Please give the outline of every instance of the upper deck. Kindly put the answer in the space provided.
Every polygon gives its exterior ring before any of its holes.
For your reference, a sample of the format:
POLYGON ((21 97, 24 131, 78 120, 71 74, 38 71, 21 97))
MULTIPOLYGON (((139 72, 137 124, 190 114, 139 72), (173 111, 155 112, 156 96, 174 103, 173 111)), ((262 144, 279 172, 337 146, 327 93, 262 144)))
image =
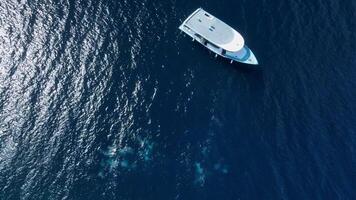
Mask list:
POLYGON ((184 21, 182 25, 187 27, 207 40, 215 45, 228 51, 235 52, 243 48, 244 44, 244 40, 242 36, 236 31, 232 28, 223 22, 212 15, 203 10, 204 9, 199 8, 184 21))

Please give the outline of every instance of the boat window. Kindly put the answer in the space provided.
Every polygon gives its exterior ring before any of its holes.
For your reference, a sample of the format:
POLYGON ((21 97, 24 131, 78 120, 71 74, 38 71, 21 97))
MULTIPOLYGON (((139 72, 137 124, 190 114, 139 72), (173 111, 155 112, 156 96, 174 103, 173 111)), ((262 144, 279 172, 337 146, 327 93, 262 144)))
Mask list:
POLYGON ((200 19, 197 20, 200 22, 202 22, 202 20, 200 19))
POLYGON ((213 31, 213 29, 211 28, 208 29, 211 31, 213 31))
POLYGON ((210 42, 208 42, 207 45, 210 46, 215 47, 213 48, 219 49, 219 47, 214 44, 210 42))
POLYGON ((205 12, 205 16, 210 17, 210 15, 206 13, 205 12))
POLYGON ((213 29, 215 29, 215 27, 213 26, 210 27, 213 29))
POLYGON ((194 35, 197 37, 201 38, 201 35, 200 35, 196 33, 194 35))

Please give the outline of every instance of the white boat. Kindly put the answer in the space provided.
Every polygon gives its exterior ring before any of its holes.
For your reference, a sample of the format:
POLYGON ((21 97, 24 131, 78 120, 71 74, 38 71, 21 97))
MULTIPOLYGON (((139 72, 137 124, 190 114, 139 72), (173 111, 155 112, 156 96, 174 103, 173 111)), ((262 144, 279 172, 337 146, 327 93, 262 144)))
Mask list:
POLYGON ((231 64, 234 60, 235 61, 248 64, 258 65, 258 61, 252 51, 245 45, 244 38, 235 30, 223 22, 201 8, 199 8, 191 14, 179 27, 179 29, 188 35, 193 38, 193 41, 197 41, 210 50, 216 54, 231 60, 231 64))

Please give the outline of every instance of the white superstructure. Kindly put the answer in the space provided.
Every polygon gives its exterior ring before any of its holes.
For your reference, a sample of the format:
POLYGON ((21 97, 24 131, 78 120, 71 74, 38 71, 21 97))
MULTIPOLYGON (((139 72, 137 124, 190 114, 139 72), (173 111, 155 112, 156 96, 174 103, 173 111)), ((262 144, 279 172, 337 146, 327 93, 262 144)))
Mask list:
POLYGON ((200 8, 193 12, 178 28, 193 38, 193 40, 196 40, 215 53, 229 59, 244 63, 257 65, 258 64, 257 60, 252 52, 245 44, 244 38, 235 30, 226 24, 209 13, 200 8))

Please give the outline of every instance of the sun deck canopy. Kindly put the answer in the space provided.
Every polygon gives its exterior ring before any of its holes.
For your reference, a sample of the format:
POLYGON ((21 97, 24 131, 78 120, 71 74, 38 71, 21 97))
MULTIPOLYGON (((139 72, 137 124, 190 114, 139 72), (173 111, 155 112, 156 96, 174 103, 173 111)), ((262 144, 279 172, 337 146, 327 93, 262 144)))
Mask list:
POLYGON ((203 10, 204 9, 199 8, 184 21, 182 25, 185 26, 215 45, 228 51, 235 52, 243 48, 244 44, 244 40, 242 36, 236 31, 232 28, 220 20, 216 18, 212 15, 203 10))

